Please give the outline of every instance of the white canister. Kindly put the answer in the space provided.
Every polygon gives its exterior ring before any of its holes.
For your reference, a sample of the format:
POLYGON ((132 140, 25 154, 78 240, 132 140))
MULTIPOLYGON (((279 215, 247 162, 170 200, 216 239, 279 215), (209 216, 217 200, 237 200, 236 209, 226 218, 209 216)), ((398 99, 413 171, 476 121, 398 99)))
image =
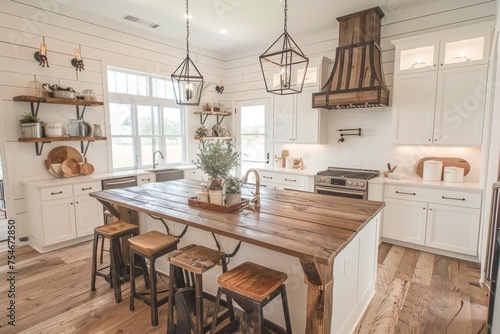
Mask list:
POLYGON ((45 122, 44 125, 44 132, 46 137, 60 137, 64 135, 66 133, 64 128, 61 122, 45 122))
POLYGON ((463 182, 464 174, 464 168, 458 167, 453 167, 449 166, 451 167, 444 167, 443 181, 448 182, 455 182, 459 183, 463 182))
POLYGON ((442 173, 443 165, 442 161, 427 160, 429 161, 424 161, 423 172, 423 179, 427 181, 441 181, 442 177, 442 173))
POLYGON ((292 169, 294 165, 295 158, 291 157, 286 157, 285 167, 288 169, 292 169))

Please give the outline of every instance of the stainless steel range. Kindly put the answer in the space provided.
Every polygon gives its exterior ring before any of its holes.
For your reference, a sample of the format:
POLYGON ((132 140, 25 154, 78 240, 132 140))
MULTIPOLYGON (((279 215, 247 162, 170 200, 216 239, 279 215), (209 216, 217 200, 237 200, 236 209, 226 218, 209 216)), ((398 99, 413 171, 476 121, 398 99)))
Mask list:
POLYGON ((327 170, 318 172, 314 179, 315 179, 315 193, 322 194, 359 199, 368 199, 368 180, 375 177, 379 176, 380 172, 376 170, 356 169, 352 168, 330 167, 327 170))

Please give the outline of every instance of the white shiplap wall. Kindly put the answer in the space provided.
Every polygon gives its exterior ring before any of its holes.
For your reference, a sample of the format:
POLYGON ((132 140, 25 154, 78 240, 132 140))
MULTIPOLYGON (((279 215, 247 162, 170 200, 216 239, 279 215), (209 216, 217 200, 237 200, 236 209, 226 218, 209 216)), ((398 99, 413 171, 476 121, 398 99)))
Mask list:
MULTIPOLYGON (((289 150, 291 156, 304 157, 305 167, 320 170, 332 165, 339 166, 378 169, 385 169, 387 161, 399 166, 399 172, 411 166, 420 158, 431 155, 444 156, 461 156, 471 163, 471 173, 466 177, 466 181, 479 182, 481 154, 481 148, 424 147, 408 146, 396 146, 391 144, 391 107, 381 108, 345 110, 336 110, 328 112, 328 140, 326 145, 288 145, 275 144, 273 150, 276 155, 283 149, 289 150), (363 128, 363 137, 346 137, 345 143, 338 143, 338 128, 363 128)), ((381 41, 383 69, 387 86, 392 89, 394 60, 394 46, 390 41, 403 38, 495 19, 496 7, 495 1, 466 0, 448 1, 437 0, 406 8, 397 2, 381 2, 380 6, 385 14, 382 24, 382 37, 381 41)), ((227 65, 227 90, 232 93, 235 100, 270 96, 265 92, 257 56, 266 49, 251 52, 229 55, 227 65)), ((338 42, 338 31, 333 28, 318 35, 301 38, 294 37, 297 43, 313 63, 322 56, 333 59, 338 42)), ((269 45, 274 41, 270 39, 269 45)))
MULTIPOLYGON (((76 90, 94 89, 99 100, 107 102, 105 70, 108 65, 168 76, 172 73, 185 57, 185 44, 126 24, 121 24, 63 6, 64 1, 48 0, 44 1, 3 1, 0 10, 0 95, 1 102, 0 125, 1 152, 5 171, 4 176, 8 201, 9 215, 15 214, 18 222, 17 237, 27 236, 24 193, 21 181, 25 180, 51 177, 46 170, 43 163, 51 149, 61 145, 69 145, 79 149, 80 143, 59 143, 45 144, 41 157, 36 157, 34 144, 19 143, 18 139, 21 135, 18 120, 22 114, 30 111, 29 104, 11 101, 13 96, 26 95, 28 82, 36 78, 40 82, 72 87, 76 90), (42 40, 43 35, 46 42, 50 67, 41 68, 33 57, 42 40), (80 47, 86 70, 77 73, 70 63, 74 47, 80 47)), ((212 51, 200 49, 194 46, 190 48, 193 59, 208 82, 218 82, 225 77, 225 56, 212 51)), ((111 151, 108 141, 91 143, 87 155, 89 161, 95 165, 97 174, 110 171, 111 151)), ((75 108, 70 106, 42 104, 38 115, 42 121, 56 120, 68 123, 70 118, 75 118, 75 108)), ((92 124, 104 124, 105 134, 109 134, 106 103, 104 107, 87 108, 84 119, 92 124)), ((198 126, 199 118, 189 113, 188 118, 188 130, 191 134, 198 126)), ((188 143, 191 150, 190 161, 197 143, 192 139, 188 143)), ((217 100, 215 93, 206 93, 204 99, 217 100)))

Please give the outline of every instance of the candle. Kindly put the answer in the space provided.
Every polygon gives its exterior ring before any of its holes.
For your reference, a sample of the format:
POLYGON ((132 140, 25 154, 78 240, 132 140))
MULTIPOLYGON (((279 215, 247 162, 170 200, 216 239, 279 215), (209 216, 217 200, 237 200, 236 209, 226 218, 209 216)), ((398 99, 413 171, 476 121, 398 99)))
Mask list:
POLYGON ((46 54, 46 47, 44 43, 41 43, 40 46, 40 56, 45 56, 46 54))
POLYGON ((81 59, 81 57, 78 49, 76 47, 74 50, 75 57, 79 62, 81 59))

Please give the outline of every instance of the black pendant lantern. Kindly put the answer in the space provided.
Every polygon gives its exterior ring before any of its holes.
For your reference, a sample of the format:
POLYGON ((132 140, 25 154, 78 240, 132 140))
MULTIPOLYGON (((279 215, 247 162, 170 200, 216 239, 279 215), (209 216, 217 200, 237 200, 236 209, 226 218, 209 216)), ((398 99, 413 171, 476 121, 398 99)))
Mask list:
POLYGON ((309 60, 299 48, 287 31, 287 0, 285 0, 284 15, 284 32, 259 58, 267 92, 275 94, 283 95, 301 93, 305 78, 309 60))
POLYGON ((204 82, 203 77, 195 65, 190 58, 189 53, 189 9, 188 0, 186 0, 186 26, 187 28, 186 45, 187 56, 171 76, 174 89, 174 94, 178 105, 188 105, 197 106, 200 104, 201 94, 204 82))

